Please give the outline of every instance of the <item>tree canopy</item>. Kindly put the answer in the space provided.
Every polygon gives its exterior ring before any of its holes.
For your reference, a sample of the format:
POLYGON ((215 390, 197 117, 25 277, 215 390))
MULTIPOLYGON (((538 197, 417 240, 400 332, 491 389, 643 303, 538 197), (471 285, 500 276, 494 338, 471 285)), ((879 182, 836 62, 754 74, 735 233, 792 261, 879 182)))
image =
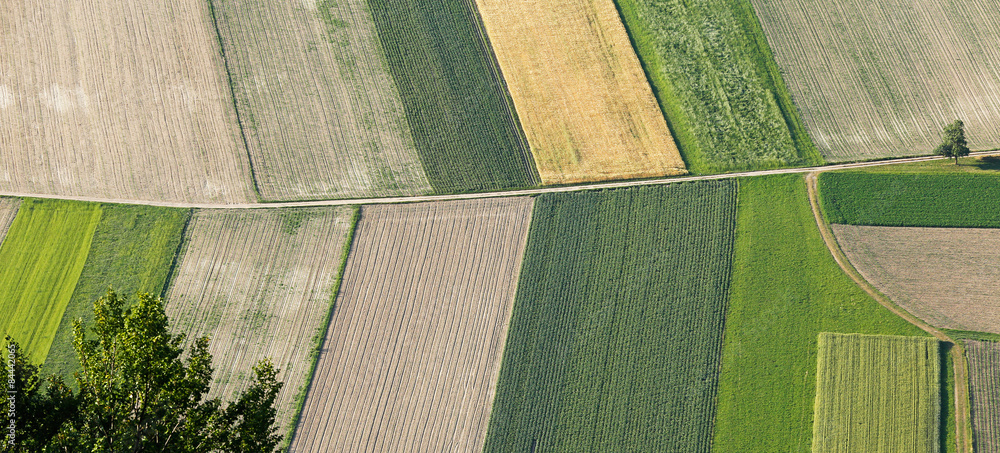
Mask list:
POLYGON ((250 387, 227 407, 218 399, 209 399, 212 369, 208 337, 197 338, 185 352, 185 335, 171 335, 162 299, 139 293, 133 303, 111 291, 94 303, 95 321, 90 331, 77 319, 74 328, 74 345, 82 368, 75 375, 78 391, 72 391, 58 376, 40 377, 40 369, 21 353, 15 339, 8 338, 8 355, 14 366, 8 373, 8 389, 13 388, 13 400, 6 398, 0 406, 0 420, 5 427, 4 451, 47 452, 142 452, 155 451, 192 452, 272 452, 283 438, 276 433, 274 401, 282 385, 276 378, 277 371, 269 361, 260 361, 254 369, 255 378, 250 387))
POLYGON ((935 154, 944 156, 950 158, 954 158, 957 166, 959 157, 970 155, 970 150, 967 145, 967 142, 964 131, 964 124, 961 120, 957 120, 943 128, 943 142, 934 150, 935 154))

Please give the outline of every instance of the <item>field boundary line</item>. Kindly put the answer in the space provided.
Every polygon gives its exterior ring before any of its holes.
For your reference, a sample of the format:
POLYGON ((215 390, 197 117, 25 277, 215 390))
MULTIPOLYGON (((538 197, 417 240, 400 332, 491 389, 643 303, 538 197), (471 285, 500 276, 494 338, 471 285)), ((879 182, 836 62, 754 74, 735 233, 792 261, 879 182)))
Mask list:
POLYGON ((964 346, 940 330, 935 328, 898 306, 879 291, 860 274, 849 261, 837 242, 830 226, 824 218, 819 204, 817 176, 822 170, 808 172, 805 177, 809 200, 816 222, 824 241, 836 262, 841 268, 857 285, 888 310, 941 341, 952 344, 950 351, 954 364, 956 440, 958 453, 972 453, 971 412, 969 401, 969 379, 964 346))

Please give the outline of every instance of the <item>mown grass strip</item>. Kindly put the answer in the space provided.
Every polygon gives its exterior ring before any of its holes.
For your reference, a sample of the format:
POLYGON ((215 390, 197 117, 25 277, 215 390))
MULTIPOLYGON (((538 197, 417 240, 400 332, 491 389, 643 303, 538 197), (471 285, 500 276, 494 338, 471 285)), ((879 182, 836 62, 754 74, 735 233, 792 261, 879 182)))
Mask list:
POLYGON ((0 249, 0 314, 0 337, 10 335, 21 344, 32 362, 43 363, 48 353, 87 258, 94 232, 101 215, 100 204, 55 200, 25 199, 21 204, 17 215, 11 225, 0 249))
POLYGON ((161 295, 182 237, 182 231, 190 216, 190 210, 159 207, 106 204, 101 206, 101 218, 96 227, 84 267, 62 317, 46 361, 47 372, 62 375, 71 383, 71 374, 79 369, 73 344, 73 321, 81 318, 88 326, 93 320, 93 302, 104 294, 109 287, 123 295, 131 295, 140 292, 147 292, 155 296, 161 295))
POLYGON ((736 187, 732 181, 711 182, 539 196, 536 203, 488 433, 485 451, 709 451, 734 230, 736 187))
POLYGON ((493 190, 533 186, 540 182, 525 136, 515 116, 512 102, 475 5, 471 0, 439 0, 430 3, 420 0, 370 0, 369 3, 391 74, 400 92, 408 121, 427 177, 437 193, 446 193, 493 190))
POLYGON ((808 451, 811 447, 813 406, 815 397, 817 336, 821 331, 920 336, 927 334, 882 307, 855 284, 836 264, 822 240, 808 201, 804 178, 800 175, 779 175, 741 179, 731 289, 728 309, 713 447, 713 452, 784 451, 808 451))

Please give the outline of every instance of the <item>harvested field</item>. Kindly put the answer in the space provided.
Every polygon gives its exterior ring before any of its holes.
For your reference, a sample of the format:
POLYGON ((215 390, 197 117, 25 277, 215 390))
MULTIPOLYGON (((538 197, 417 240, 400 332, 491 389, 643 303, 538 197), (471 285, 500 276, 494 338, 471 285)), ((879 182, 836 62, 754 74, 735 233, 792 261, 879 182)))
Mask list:
POLYGON ((818 340, 817 390, 812 453, 841 452, 867 452, 934 453, 940 451, 939 433, 941 404, 940 397, 941 359, 938 340, 930 338, 821 333, 818 340))
POLYGON ((336 306, 290 452, 362 451, 481 451, 487 426, 533 204, 531 197, 363 207, 336 306))
POLYGON ((980 149, 1000 147, 1000 131, 995 126, 1000 114, 1000 0, 973 0, 957 2, 937 0, 857 0, 817 2, 790 0, 751 0, 814 143, 829 161, 843 161, 930 153, 940 142, 942 128, 957 118, 964 120, 970 147, 980 149))
POLYGON ((396 85, 389 72, 368 5, 364 0, 314 0, 267 2, 247 0, 211 0, 240 116, 262 200, 288 200, 424 194, 431 189, 424 174, 396 85))
POLYGON ((856 269, 874 286, 900 306, 934 326, 956 330, 988 332, 1000 334, 1000 269, 997 265, 1000 260, 1000 229, 920 228, 840 225, 833 224, 832 228, 842 249, 856 269))
POLYGON ((337 277, 354 207, 269 210, 203 210, 193 215, 187 230, 184 251, 171 279, 166 308, 174 330, 187 334, 189 340, 208 335, 215 369, 211 396, 229 400, 245 390, 252 378, 252 367, 259 360, 271 358, 280 372, 277 378, 285 383, 275 403, 279 432, 284 434, 295 417, 295 399, 309 379, 310 357, 331 307, 333 287, 337 277))
POLYGON ((980 341, 964 341, 969 362, 975 450, 978 453, 993 453, 1000 452, 1000 343, 980 341))
POLYGON ((15 217, 21 202, 21 199, 11 198, 0 198, 0 245, 2 245, 4 237, 6 236, 8 229, 15 217))
POLYGON ((507 83, 543 183, 551 184, 683 174, 685 168, 612 0, 475 0, 507 83))
POLYGON ((0 110, 0 187, 6 190, 31 193, 142 200, 202 202, 244 202, 256 200, 246 151, 241 138, 208 4, 199 0, 136 2, 101 0, 82 2, 26 1, 3 2, 0 9, 0 110))
POLYGON ((735 226, 736 184, 732 180, 614 190, 544 195, 538 197, 510 329, 485 451, 496 452, 554 451, 591 452, 661 451, 710 452, 711 438, 735 226))

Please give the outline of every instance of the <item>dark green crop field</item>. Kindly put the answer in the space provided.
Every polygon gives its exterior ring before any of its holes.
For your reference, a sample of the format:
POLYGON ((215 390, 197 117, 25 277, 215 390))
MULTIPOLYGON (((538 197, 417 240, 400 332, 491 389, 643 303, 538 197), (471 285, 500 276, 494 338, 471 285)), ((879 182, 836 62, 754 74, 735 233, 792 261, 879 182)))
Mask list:
POLYGON ((1000 228, 1000 209, 997 202, 1000 198, 1000 176, 976 174, 895 174, 860 172, 826 172, 819 175, 819 188, 823 209, 830 223, 861 225, 927 227, 965 227, 1000 228))
POLYGON ((727 315, 713 452, 810 452, 812 443, 813 409, 816 393, 817 338, 820 332, 860 333, 923 336, 923 332, 885 309, 858 287, 838 266, 821 238, 807 198, 803 175, 782 175, 741 179, 740 185, 731 290, 727 315))
POLYGON ((710 447, 722 331, 729 282, 737 185, 731 181, 711 182, 539 196, 536 203, 486 443, 485 451, 665 451, 708 452, 710 447))
POLYGON ((788 92, 749 0, 616 0, 621 14, 689 170, 696 174, 714 173, 823 163, 822 158, 811 142, 788 92))
POLYGON ((93 302, 105 293, 110 286, 119 294, 131 296, 137 292, 148 292, 156 296, 161 294, 171 269, 177 250, 182 239, 182 231, 190 215, 190 210, 156 207, 107 204, 101 206, 102 213, 91 243, 89 254, 74 290, 63 314, 46 362, 47 372, 62 375, 68 379, 78 367, 73 342, 73 319, 82 318, 86 324, 93 324, 93 302))
POLYGON ((540 180, 523 133, 516 118, 511 100, 475 6, 472 0, 437 0, 430 2, 419 0, 371 0, 369 3, 388 63, 390 72, 398 87, 424 170, 435 191, 441 193, 504 189, 537 185, 540 180))

